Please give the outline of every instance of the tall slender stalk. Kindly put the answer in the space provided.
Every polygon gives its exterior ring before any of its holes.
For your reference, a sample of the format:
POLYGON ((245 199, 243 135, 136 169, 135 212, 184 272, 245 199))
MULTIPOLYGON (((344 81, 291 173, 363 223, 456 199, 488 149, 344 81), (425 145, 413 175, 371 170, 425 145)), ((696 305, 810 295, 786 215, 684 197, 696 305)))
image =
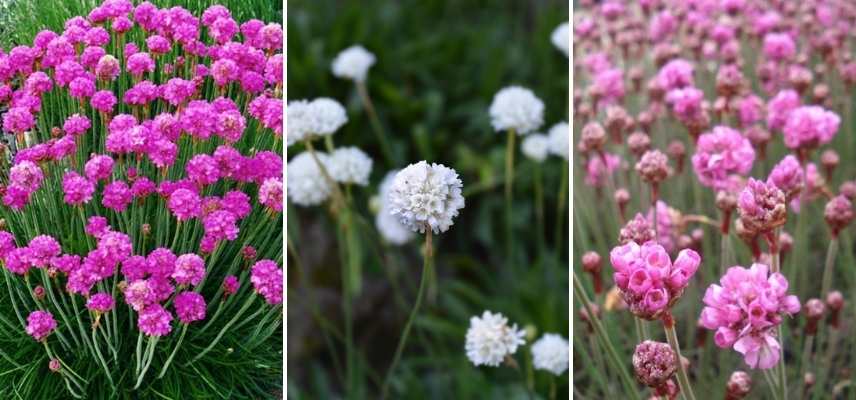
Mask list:
POLYGON ((361 81, 356 81, 355 83, 359 95, 366 111, 369 117, 372 128, 381 146, 381 150, 385 159, 389 164, 394 166, 399 164, 395 158, 391 148, 387 137, 368 92, 365 82, 361 81))
POLYGON ((837 235, 832 237, 829 243, 826 254, 824 270, 822 278, 821 298, 825 298, 831 288, 831 284, 836 255, 838 250, 839 240, 837 235))
POLYGON ((407 321, 403 330, 393 359, 382 387, 381 399, 386 399, 388 394, 391 379, 405 347, 411 327, 419 310, 425 290, 427 281, 427 277, 433 267, 433 257, 432 234, 430 227, 426 230, 423 269, 418 290, 416 299, 407 321))
POLYGON ((507 262, 516 267, 514 262, 513 241, 513 226, 512 222, 513 214, 513 181, 515 146, 515 138, 516 134, 513 129, 509 129, 507 133, 507 144, 505 158, 505 183, 504 187, 505 205, 505 236, 506 258, 507 262))
POLYGON ((682 396, 688 400, 695 400, 695 396, 690 383, 685 366, 681 360, 681 353, 677 335, 675 328, 675 322, 669 310, 662 318, 663 325, 668 342, 678 359, 678 382, 682 396))

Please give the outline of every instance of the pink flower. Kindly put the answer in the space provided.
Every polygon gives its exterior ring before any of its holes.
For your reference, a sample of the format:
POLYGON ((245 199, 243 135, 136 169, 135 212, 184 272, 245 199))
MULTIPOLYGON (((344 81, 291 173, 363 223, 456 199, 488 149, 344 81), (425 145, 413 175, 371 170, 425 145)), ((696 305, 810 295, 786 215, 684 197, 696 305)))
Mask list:
POLYGON ((732 347, 744 356, 744 361, 752 368, 770 369, 779 361, 779 353, 780 344, 776 339, 775 328, 782 323, 782 314, 794 315, 800 311, 800 303, 796 296, 786 294, 788 287, 788 280, 780 273, 768 274, 768 266, 755 263, 749 269, 739 266, 731 267, 720 280, 720 285, 712 284, 706 291, 703 299, 705 307, 702 311, 700 321, 705 328, 716 331, 714 338, 717 345, 722 348, 732 347))
POLYGON ((96 92, 95 78, 90 73, 76 78, 69 83, 69 92, 71 96, 78 99, 90 98, 96 92))
POLYGON ((803 177, 804 173, 802 168, 796 157, 792 155, 787 155, 778 163, 774 167, 767 180, 767 184, 772 184, 783 192, 789 200, 797 197, 804 185, 803 177))
POLYGON ((677 119, 685 123, 696 120, 703 111, 702 105, 704 98, 704 93, 700 90, 694 87, 690 86, 669 91, 666 96, 666 102, 672 106, 672 111, 675 115, 677 119))
POLYGON ((62 272, 68 274, 77 269, 80 265, 81 259, 79 256, 70 254, 64 254, 59 256, 52 259, 50 263, 50 267, 62 272))
POLYGON ((649 38, 654 42, 660 42, 670 37, 678 28, 678 22, 672 13, 667 10, 655 15, 651 20, 649 25, 648 34, 649 38))
POLYGON ((799 95, 793 90, 790 89, 781 91, 767 103, 767 124, 770 129, 782 129, 785 125, 791 112, 801 104, 799 95))
POLYGON ((738 105, 738 114, 741 127, 747 127, 754 124, 763 118, 765 109, 763 100, 759 97, 755 95, 749 95, 739 100, 738 105))
POLYGON ((121 71, 121 67, 119 62, 113 55, 103 55, 97 62, 95 69, 95 74, 99 80, 106 82, 112 82, 118 77, 121 71))
POLYGON ((133 76, 137 78, 141 77, 145 73, 149 73, 154 71, 155 63, 149 55, 148 53, 142 52, 138 52, 127 58, 126 67, 133 76))
POLYGON ((766 183, 750 177, 745 187, 740 193, 738 200, 738 211, 744 227, 750 232, 766 233, 784 224, 786 220, 786 198, 784 193, 772 183, 766 183))
POLYGON ((29 259, 30 263, 39 268, 47 266, 52 258, 60 255, 61 251, 60 245, 53 237, 46 235, 40 235, 33 238, 30 242, 28 246, 30 250, 29 259))
POLYGON ((131 306, 135 311, 139 311, 145 308, 146 306, 155 302, 155 296, 147 280, 135 280, 130 282, 123 292, 125 303, 131 306))
POLYGON ((195 254, 190 253, 179 256, 175 262, 175 268, 171 276, 177 284, 195 286, 199 284, 205 275, 206 271, 204 262, 202 258, 195 254))
POLYGON ((231 59, 220 59, 211 64, 211 74, 215 82, 219 86, 223 86, 227 85, 231 82, 237 80, 239 77, 238 65, 231 59))
POLYGON ((240 140, 246 126, 246 120, 240 112, 235 110, 229 110, 219 114, 215 129, 215 133, 222 138, 228 143, 233 143, 240 140))
POLYGON ((226 193, 223 197, 221 204, 221 208, 232 213, 239 219, 246 217, 251 212, 251 208, 249 196, 241 191, 233 190, 226 193))
POLYGON ((0 259, 4 259, 8 253, 16 248, 16 244, 15 239, 13 235, 7 231, 0 231, 0 259))
POLYGON ((50 312, 40 310, 38 311, 34 311, 29 314, 27 318, 27 323, 26 332, 37 341, 41 342, 49 336, 57 326, 57 324, 50 312))
POLYGON ((235 240, 239 232, 236 216, 231 212, 224 210, 217 210, 203 217, 203 225, 205 236, 215 241, 224 240, 235 240))
POLYGON ((35 118, 26 107, 15 107, 8 110, 3 116, 3 130, 14 133, 19 134, 23 133, 33 128, 35 124, 35 118))
POLYGON ((86 177, 93 182, 97 182, 101 180, 106 180, 111 177, 114 163, 111 157, 104 155, 95 155, 86 163, 84 168, 86 177))
POLYGON ((240 284, 236 276, 232 275, 229 275, 224 278, 222 286, 224 295, 227 296, 231 295, 237 292, 239 288, 240 284))
POLYGON ((9 186, 21 189, 28 193, 32 193, 39 189, 44 179, 44 173, 38 165, 31 161, 27 161, 25 160, 17 163, 10 168, 9 173, 9 186))
POLYGON ((161 97, 173 106, 177 106, 183 103, 195 94, 196 87, 193 82, 179 78, 172 78, 165 84, 161 86, 161 97))
POLYGON ((115 302, 111 294, 107 293, 100 292, 91 296, 87 302, 86 306, 89 310, 101 313, 106 313, 114 308, 115 302))
POLYGON ((130 237, 125 233, 111 231, 105 233, 98 238, 97 249, 104 251, 104 257, 113 263, 119 263, 130 257, 133 251, 133 246, 130 237))
POLYGON ((783 128, 785 145, 791 149, 810 149, 829 142, 834 137, 838 130, 841 121, 838 115, 819 106, 802 106, 793 110, 787 118, 786 122, 783 128))
POLYGON ((269 23, 260 30, 258 40, 260 41, 259 46, 261 49, 268 50, 277 50, 282 49, 283 43, 283 36, 282 25, 275 23, 269 23))
POLYGON ((111 230, 106 218, 99 216, 93 216, 88 219, 87 224, 85 228, 85 233, 94 237, 99 238, 111 230))
POLYGON ((790 35, 783 33, 769 33, 764 36, 763 43, 763 52, 766 58, 776 61, 784 61, 789 60, 795 56, 796 52, 796 46, 790 35))
POLYGON ((284 62, 282 54, 277 54, 269 58, 265 66, 264 75, 265 79, 271 84, 275 85, 277 84, 281 84, 283 79, 283 62, 284 62))
POLYGON ((195 292, 182 292, 176 296, 174 303, 175 309, 180 321, 186 324, 205 319, 206 313, 206 304, 203 296, 195 292))
POLYGON ((185 221, 200 215, 201 211, 201 199, 197 193, 187 189, 182 188, 173 191, 168 200, 168 207, 175 217, 180 221, 185 221))
POLYGON ((251 270, 251 281, 257 293, 265 298, 269 304, 274 305, 282 303, 283 287, 283 278, 282 271, 274 261, 270 260, 260 260, 254 264, 251 270))
POLYGON ((180 117, 180 122, 183 129, 189 134, 199 139, 207 140, 213 134, 215 126, 217 120, 216 115, 216 111, 207 101, 195 100, 189 103, 183 112, 180 117))
POLYGON ((123 181, 114 181, 105 186, 102 199, 102 205, 117 212, 124 212, 133 199, 133 196, 127 184, 123 181))
POLYGON ((20 275, 25 275, 32 266, 32 250, 27 247, 23 247, 14 249, 8 252, 5 257, 5 267, 11 272, 20 275))
POLYGON ((131 187, 132 194, 135 198, 140 199, 144 198, 148 196, 156 191, 156 184, 146 177, 141 177, 136 179, 135 179, 131 187))
POLYGON ((585 180, 586 184, 595 187, 600 187, 604 186, 608 178, 607 176, 612 174, 617 169, 620 164, 620 158, 614 154, 604 153, 607 163, 605 168, 601 157, 599 156, 590 157, 588 161, 586 169, 587 173, 585 180))
POLYGON ((116 18, 112 22, 111 27, 113 31, 120 35, 129 31, 133 28, 133 22, 125 16, 121 16, 116 18))
POLYGON ((135 105, 140 106, 145 105, 155 100, 159 97, 160 93, 158 86, 147 80, 145 80, 138 83, 124 93, 123 102, 129 105, 135 105))
POLYGON ((84 38, 84 42, 89 46, 104 46, 109 43, 110 39, 110 35, 104 28, 100 27, 95 27, 88 30, 84 38))
POLYGON ((239 30, 237 23, 231 17, 219 17, 209 27, 208 34, 219 44, 223 44, 229 42, 239 30))
POLYGON ((152 304, 142 310, 139 314, 137 323, 141 332, 148 336, 158 337, 168 335, 172 330, 171 322, 174 317, 159 304, 152 304))
POLYGON ((26 80, 24 85, 27 90, 32 94, 37 96, 47 92, 51 90, 53 85, 52 81, 48 75, 41 71, 36 71, 29 76, 26 80))
POLYGON ((723 126, 716 126, 711 132, 700 135, 697 143, 696 152, 692 158, 693 167, 700 182, 704 185, 722 191, 727 185, 729 176, 733 174, 744 175, 750 171, 755 157, 755 152, 751 143, 736 130, 723 126))
POLYGON ((146 40, 146 46, 151 53, 156 55, 160 55, 165 54, 170 52, 172 48, 170 41, 162 36, 158 35, 151 35, 146 40))
POLYGON ((622 70, 619 68, 611 68, 602 71, 595 75, 593 85, 598 89, 602 96, 602 102, 605 104, 610 104, 621 101, 625 95, 624 78, 622 70))
POLYGON ((281 179, 277 178, 267 178, 259 188, 258 198, 260 203, 277 212, 281 212, 283 205, 283 184, 281 179))
POLYGON ((656 79, 659 86, 667 92, 672 90, 694 85, 694 81, 693 76, 694 68, 690 62, 682 59, 674 59, 665 64, 658 72, 656 79))
POLYGON ((145 279, 147 272, 147 262, 145 257, 137 255, 129 257, 122 261, 121 272, 127 282, 138 280, 145 279))
POLYGON ((152 143, 152 145, 147 154, 153 164, 160 168, 170 167, 175 161, 178 152, 178 148, 176 144, 165 139, 161 139, 152 143))
POLYGON ((107 90, 97 91, 91 98, 90 101, 90 105, 97 110, 104 113, 112 113, 113 109, 117 102, 117 99, 113 93, 107 90))
POLYGON ((220 173, 217 161, 212 157, 206 154, 197 154, 187 162, 186 169, 188 178, 200 186, 210 185, 216 183, 220 177, 220 173))
POLYGON ((79 114, 74 114, 67 118, 63 126, 63 130, 66 134, 75 136, 80 135, 86 132, 91 126, 90 120, 86 117, 79 114))
POLYGON ((694 251, 689 249, 681 250, 673 264, 664 248, 654 242, 649 242, 640 246, 633 241, 624 245, 616 247, 610 252, 610 260, 615 270, 613 277, 622 297, 634 314, 641 318, 651 320, 657 319, 679 299, 690 280, 697 270, 701 262, 701 257, 694 251))
POLYGON ((177 257, 170 249, 164 248, 158 248, 149 253, 146 259, 147 267, 147 272, 153 276, 164 277, 170 277, 173 273, 175 269, 177 257))

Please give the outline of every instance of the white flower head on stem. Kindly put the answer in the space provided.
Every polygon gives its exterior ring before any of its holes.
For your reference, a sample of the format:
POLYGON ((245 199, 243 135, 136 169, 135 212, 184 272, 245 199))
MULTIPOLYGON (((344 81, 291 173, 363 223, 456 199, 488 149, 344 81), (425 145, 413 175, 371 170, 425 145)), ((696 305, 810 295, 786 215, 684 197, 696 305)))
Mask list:
POLYGON ((335 77, 353 80, 356 82, 363 82, 366 80, 368 69, 375 63, 376 59, 373 54, 360 45, 354 45, 340 52, 332 62, 332 71, 335 77))
POLYGON ((505 357, 514 354, 519 346, 525 344, 525 331, 518 329, 516 324, 508 326, 508 319, 499 313, 495 314, 489 311, 484 311, 481 317, 473 316, 470 320, 470 326, 466 334, 466 342, 465 347, 467 356, 475 366, 484 365, 498 367, 505 357))
POLYGON ((558 376, 564 373, 569 368, 569 342, 560 335, 551 333, 546 333, 532 345, 531 349, 533 357, 533 365, 535 369, 544 370, 548 371, 558 376))
MULTIPOLYGON (((289 199, 295 204, 302 206, 312 206, 320 204, 326 200, 331 194, 331 189, 318 166, 310 153, 306 152, 302 152, 293 158, 287 165, 287 194, 289 199)), ((319 159, 324 165, 328 165, 328 157, 325 153, 317 152, 316 154, 319 159)))
POLYGON ((553 45, 561 51, 567 56, 569 56, 569 42, 570 40, 569 23, 565 22, 555 28, 551 35, 551 41, 553 45))
POLYGON ((353 184, 364 186, 368 185, 368 179, 372 169, 372 159, 361 150, 355 147, 342 147, 334 150, 330 155, 326 164, 332 179, 340 183, 353 184))
POLYGON ((502 89, 495 96, 489 109, 492 127, 497 131, 515 130, 518 135, 523 135, 535 131, 543 125, 544 104, 531 90, 518 86, 511 86, 502 89))
POLYGON ((521 142, 521 150, 524 155, 533 160, 539 163, 543 162, 548 155, 549 147, 549 141, 547 136, 539 133, 536 133, 525 136, 527 137, 521 142))
POLYGON ((389 212, 393 215, 398 217, 401 222, 415 232, 423 233, 429 228, 435 233, 446 232, 453 223, 453 218, 458 215, 458 211, 465 206, 465 201, 462 195, 462 182, 454 170, 439 164, 429 164, 423 160, 401 170, 395 177, 386 200, 389 205, 389 212))
POLYGON ((567 122, 561 122, 552 126, 548 132, 549 146, 550 152, 567 160, 569 159, 570 146, 569 139, 569 126, 567 122))
POLYGON ((319 136, 331 135, 348 121, 345 109, 338 101, 328 98, 319 98, 312 101, 304 100, 295 100, 288 103, 287 110, 287 134, 286 142, 287 146, 307 139, 311 140, 319 136))
POLYGON ((376 227, 383 238, 388 242, 395 245, 401 245, 406 243, 413 239, 414 235, 413 231, 407 226, 401 223, 400 219, 393 215, 390 211, 388 196, 391 187, 398 170, 393 170, 387 174, 381 183, 379 189, 379 201, 380 199, 379 210, 375 218, 376 227))

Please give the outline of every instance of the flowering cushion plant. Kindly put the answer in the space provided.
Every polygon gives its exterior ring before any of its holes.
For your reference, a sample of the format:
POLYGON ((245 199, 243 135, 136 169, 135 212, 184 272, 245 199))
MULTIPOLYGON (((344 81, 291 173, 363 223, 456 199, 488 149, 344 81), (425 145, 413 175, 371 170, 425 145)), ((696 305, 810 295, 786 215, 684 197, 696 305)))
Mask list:
MULTIPOLYGON (((0 53, 0 103, 10 109, 2 116, 2 128, 12 143, 3 149, 7 172, 2 182, 0 251, 10 305, 2 313, 5 338, 29 334, 39 347, 27 358, 14 363, 42 363, 62 379, 66 397, 88 398, 115 395, 119 392, 157 390, 157 378, 198 367, 232 352, 238 343, 248 352, 261 346, 268 352, 279 346, 282 308, 282 83, 282 26, 253 19, 238 21, 227 7, 216 5, 193 12, 182 7, 160 8, 146 1, 136 5, 126 0, 106 0, 86 15, 67 19, 61 32, 43 30, 29 43, 0 53)), ((261 386, 278 387, 277 366, 251 379, 261 386)))

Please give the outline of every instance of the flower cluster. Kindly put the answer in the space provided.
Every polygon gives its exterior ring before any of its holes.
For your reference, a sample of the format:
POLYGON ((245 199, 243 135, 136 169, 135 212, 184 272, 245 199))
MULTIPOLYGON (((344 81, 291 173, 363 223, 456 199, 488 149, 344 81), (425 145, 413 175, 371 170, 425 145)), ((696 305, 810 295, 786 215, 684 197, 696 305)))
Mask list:
POLYGON ((484 365, 494 367, 499 366, 506 356, 513 355, 519 346, 525 344, 524 336, 525 332, 518 329, 516 324, 509 326, 507 318, 501 314, 485 311, 480 317, 476 316, 471 317, 469 329, 466 334, 466 341, 465 346, 467 357, 476 366, 484 365))

